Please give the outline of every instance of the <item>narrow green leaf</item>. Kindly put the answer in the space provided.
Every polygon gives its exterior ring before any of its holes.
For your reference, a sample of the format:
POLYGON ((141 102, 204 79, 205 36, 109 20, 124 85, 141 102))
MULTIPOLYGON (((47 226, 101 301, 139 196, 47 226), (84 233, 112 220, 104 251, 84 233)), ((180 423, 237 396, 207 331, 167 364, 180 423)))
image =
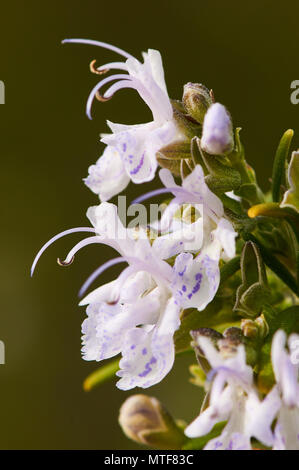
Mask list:
POLYGON ((279 143, 276 153, 273 166, 272 179, 272 196, 273 202, 280 202, 280 189, 282 181, 285 171, 285 165, 288 155, 290 146, 294 133, 293 129, 288 129, 283 135, 279 143))
POLYGON ((221 267, 220 274, 221 278, 220 279, 220 287, 224 284, 227 279, 237 272, 240 268, 240 262, 241 256, 237 256, 230 260, 221 267))
POLYGON ((299 213, 299 151, 297 151, 292 153, 292 156, 289 164, 288 171, 288 177, 289 189, 284 193, 283 199, 281 203, 281 207, 287 207, 292 209, 299 213))
POLYGON ((296 280, 283 264, 275 257, 271 251, 270 251, 260 243, 254 235, 247 233, 243 233, 243 238, 246 240, 250 240, 254 242, 259 248, 264 262, 297 296, 298 294, 298 288, 296 280))
POLYGON ((101 367, 93 372, 84 380, 83 387, 85 391, 89 391, 107 381, 113 378, 115 374, 119 369, 119 359, 116 360, 111 362, 101 367))

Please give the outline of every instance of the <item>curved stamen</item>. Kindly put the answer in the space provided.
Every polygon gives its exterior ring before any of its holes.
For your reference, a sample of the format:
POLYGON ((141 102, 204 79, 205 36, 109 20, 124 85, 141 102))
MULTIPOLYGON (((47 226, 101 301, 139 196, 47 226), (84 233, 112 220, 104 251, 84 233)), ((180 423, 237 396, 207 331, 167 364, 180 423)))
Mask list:
POLYGON ((89 67, 91 72, 98 75, 102 75, 107 73, 110 69, 108 68, 102 68, 104 67, 97 68, 95 67, 96 61, 96 59, 95 59, 91 61, 89 67))
POLYGON ((91 232, 95 233, 95 229, 90 227, 76 227, 78 228, 69 229, 58 234, 51 238, 48 242, 44 244, 37 254, 33 262, 31 269, 31 277, 32 277, 36 266, 39 259, 45 250, 53 243, 57 240, 69 234, 80 232, 91 232))
POLYGON ((128 76, 124 74, 115 74, 100 81, 91 91, 87 101, 86 110, 87 115, 89 119, 92 119, 91 114, 91 109, 92 103, 97 94, 102 86, 103 86, 111 81, 115 80, 124 79, 128 79, 128 76))
POLYGON ((155 196, 162 194, 169 193, 175 193, 188 195, 194 199, 194 195, 193 195, 184 189, 179 187, 175 187, 171 188, 162 188, 155 190, 149 192, 144 194, 133 200, 131 204, 136 204, 155 196))
POLYGON ((104 99, 111 99, 116 92, 121 89, 126 88, 130 88, 134 89, 138 91, 138 87, 131 78, 127 80, 123 80, 119 81, 111 86, 104 94, 104 99))
POLYGON ((62 261, 62 264, 66 264, 64 265, 70 264, 71 260, 80 249, 90 244, 99 243, 103 243, 103 240, 98 236, 92 236, 94 237, 89 237, 84 239, 75 245, 70 251, 64 261, 62 261))
POLYGON ((131 88, 136 90, 142 98, 152 111, 154 117, 155 113, 154 110, 162 106, 160 104, 150 90, 146 88, 142 82, 138 79, 130 75, 126 75, 126 79, 118 82, 112 85, 104 94, 104 98, 111 98, 115 92, 123 88, 131 88))
POLYGON ((123 70, 127 71, 128 68, 126 63, 124 62, 112 62, 110 63, 104 64, 97 68, 98 72, 104 69, 114 70, 113 69, 119 70, 123 70))
POLYGON ((117 47, 107 43, 99 41, 93 40, 83 39, 77 38, 71 39, 66 39, 62 41, 62 44, 69 43, 75 43, 92 45, 104 48, 105 49, 111 50, 127 58, 133 58, 133 56, 125 51, 117 47))
POLYGON ((78 297, 82 297, 91 284, 95 281, 94 280, 106 270, 112 266, 120 263, 127 262, 125 258, 123 257, 118 257, 113 259, 106 262, 96 269, 87 279, 82 286, 79 292, 78 297))

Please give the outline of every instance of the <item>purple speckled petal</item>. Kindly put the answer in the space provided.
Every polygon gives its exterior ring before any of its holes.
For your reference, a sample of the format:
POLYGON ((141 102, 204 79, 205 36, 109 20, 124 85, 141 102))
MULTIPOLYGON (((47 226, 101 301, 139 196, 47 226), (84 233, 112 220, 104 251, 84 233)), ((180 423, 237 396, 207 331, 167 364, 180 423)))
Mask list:
POLYGON ((122 358, 120 362, 120 371, 116 373, 121 378, 117 384, 118 388, 124 390, 128 390, 137 386, 143 388, 147 388, 161 381, 168 373, 172 367, 174 360, 174 346, 173 337, 174 331, 179 327, 179 314, 180 310, 172 298, 166 305, 165 311, 156 326, 136 328, 128 332, 125 339, 125 343, 122 352, 122 358))
POLYGON ((251 450, 250 439, 246 436, 240 433, 236 432, 231 434, 229 438, 225 435, 222 435, 212 440, 205 446, 204 450, 251 450))
POLYGON ((174 267, 174 274, 172 288, 177 301, 185 308, 196 308, 199 310, 203 310, 206 306, 214 297, 218 288, 220 277, 218 263, 207 255, 195 259, 194 260, 192 254, 182 253, 176 259, 174 267))
POLYGON ((87 308, 87 316, 82 325, 82 331, 83 335, 82 340, 83 345, 82 352, 85 360, 94 360, 98 361, 112 357, 120 353, 125 346, 125 334, 140 324, 152 324, 156 322, 160 306, 159 298, 154 292, 136 301, 132 304, 124 304, 118 303, 115 305, 110 305, 106 303, 102 303, 90 304, 87 308))

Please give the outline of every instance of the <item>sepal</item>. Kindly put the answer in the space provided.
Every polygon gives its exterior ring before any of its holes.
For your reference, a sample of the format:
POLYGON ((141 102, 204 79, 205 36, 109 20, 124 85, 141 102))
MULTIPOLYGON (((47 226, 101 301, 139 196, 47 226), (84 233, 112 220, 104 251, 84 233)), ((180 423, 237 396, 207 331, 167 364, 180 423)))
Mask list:
POLYGON ((292 156, 289 164, 288 171, 288 178, 289 188, 284 194, 283 199, 280 205, 283 208, 290 208, 294 210, 299 214, 299 151, 297 151, 292 153, 292 156))
POLYGON ((183 100, 184 106, 188 114, 196 121, 203 124, 205 114, 213 102, 210 92, 204 85, 196 83, 187 83, 184 87, 183 100))
POLYGON ((270 302, 270 292, 268 286, 265 267, 259 250, 256 244, 252 242, 247 242, 244 246, 241 257, 241 268, 242 282, 237 290, 236 299, 234 310, 240 312, 250 318, 258 316, 261 312, 264 304, 270 302))

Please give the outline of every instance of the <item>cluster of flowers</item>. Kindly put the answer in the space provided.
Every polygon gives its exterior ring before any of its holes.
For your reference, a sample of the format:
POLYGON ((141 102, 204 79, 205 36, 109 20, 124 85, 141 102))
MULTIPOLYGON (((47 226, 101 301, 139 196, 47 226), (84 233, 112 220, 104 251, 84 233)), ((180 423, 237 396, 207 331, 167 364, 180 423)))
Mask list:
MULTIPOLYGON (((147 388, 161 381, 172 368, 175 356, 174 334, 180 327, 182 311, 192 308, 202 312, 215 296, 220 282, 220 263, 235 258, 237 233, 226 215, 221 199, 209 189, 202 166, 197 162, 185 169, 180 165, 181 185, 173 178, 179 173, 163 167, 158 173, 164 187, 139 198, 139 202, 149 197, 168 193, 173 196, 162 216, 154 235, 149 235, 148 227, 127 228, 122 225, 116 206, 107 201, 125 189, 130 181, 139 184, 152 180, 155 176, 159 160, 157 156, 162 149, 172 147, 184 152, 184 145, 190 146, 190 139, 180 121, 175 103, 168 97, 160 53, 154 49, 143 54, 143 63, 119 48, 100 42, 75 39, 65 41, 91 44, 109 49, 124 57, 125 62, 112 62, 97 68, 92 64, 93 72, 101 74, 114 69, 122 71, 101 80, 93 89, 87 102, 87 114, 91 119, 91 108, 94 98, 103 101, 110 99, 119 89, 134 88, 152 111, 153 121, 138 125, 125 125, 108 122, 112 133, 103 135, 102 142, 107 146, 98 161, 90 167, 85 183, 100 199, 101 203, 88 209, 87 215, 92 226, 68 230, 51 239, 39 252, 34 262, 32 272, 43 251, 53 242, 64 235, 78 231, 92 232, 92 236, 78 243, 60 264, 69 264, 78 250, 92 242, 111 246, 120 255, 99 267, 86 282, 80 292, 85 292, 90 285, 104 270, 120 262, 128 265, 115 280, 99 287, 84 298, 79 305, 87 305, 87 317, 82 324, 83 340, 83 356, 85 360, 101 361, 122 354, 117 375, 120 379, 117 384, 120 389, 127 390, 137 387, 147 388), (191 248, 185 227, 195 235, 191 248), (101 87, 114 81, 104 94, 100 93, 101 87), (187 221, 190 212, 194 217, 187 221)), ((247 365, 244 346, 240 344, 234 354, 224 357, 206 337, 196 339, 211 368, 206 381, 210 391, 208 406, 184 432, 191 438, 208 434, 216 423, 228 420, 220 436, 210 441, 205 448, 212 449, 250 449, 252 436, 263 444, 276 448, 299 448, 299 400, 298 369, 292 363, 285 349, 285 334, 280 330, 275 337, 272 348, 273 366, 277 384, 265 398, 261 399, 253 381, 253 369, 247 365)), ((231 118, 224 106, 214 101, 213 95, 201 85, 186 84, 184 94, 200 86, 205 98, 205 113, 200 106, 198 121, 190 118, 190 126, 201 125, 200 147, 210 155, 225 155, 234 149, 234 140, 231 118)), ((229 192, 226 197, 239 199, 229 192)))
POLYGON ((198 338, 198 344, 203 351, 212 368, 207 380, 214 380, 210 392, 209 406, 184 430, 188 437, 198 437, 209 433, 215 424, 227 420, 227 424, 219 436, 209 441, 205 448, 211 450, 251 450, 251 438, 255 438, 261 443, 275 450, 299 450, 299 398, 298 361, 293 361, 294 345, 298 346, 299 335, 295 334, 290 335, 288 342, 290 353, 285 350, 286 334, 280 329, 275 335, 272 344, 272 365, 275 373, 276 383, 262 401, 258 391, 254 385, 252 368, 246 364, 246 356, 244 346, 238 346, 237 351, 233 356, 224 359, 206 337, 198 338))

